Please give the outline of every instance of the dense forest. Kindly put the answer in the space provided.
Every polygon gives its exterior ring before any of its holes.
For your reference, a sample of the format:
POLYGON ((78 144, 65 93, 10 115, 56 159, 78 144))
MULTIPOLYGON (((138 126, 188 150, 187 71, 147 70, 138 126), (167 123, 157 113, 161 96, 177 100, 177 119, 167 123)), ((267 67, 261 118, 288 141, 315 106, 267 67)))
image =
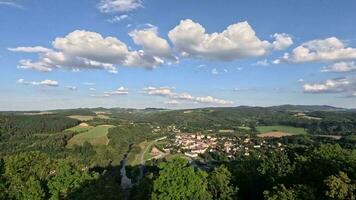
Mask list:
POLYGON ((0 199, 20 200, 25 199, 186 199, 238 199, 297 200, 301 199, 312 200, 332 199, 343 200, 351 200, 356 198, 356 111, 341 109, 330 107, 281 106, 279 107, 255 107, 211 108, 184 110, 147 109, 139 110, 135 109, 103 108, 48 111, 44 114, 27 114, 23 112, 4 112, 0 114, 0 199), (192 132, 207 133, 216 132, 220 129, 232 129, 234 137, 249 135, 254 138, 257 133, 257 127, 262 125, 281 125, 304 128, 308 134, 268 139, 270 145, 283 144, 283 148, 254 151, 249 155, 230 158, 222 152, 208 152, 201 155, 199 161, 178 157, 170 159, 162 158, 149 160, 143 165, 139 164, 126 166, 126 172, 133 182, 131 189, 122 188, 122 176, 121 172, 124 160, 128 154, 135 155, 140 153, 139 144, 146 141, 152 141, 163 136, 174 137, 170 127, 175 126, 183 132, 192 132), (88 142, 68 148, 68 142, 73 136, 83 133, 83 129, 72 129, 84 121, 70 118, 71 115, 80 115, 93 116, 93 120, 85 121, 86 126, 112 125, 107 134, 108 141, 106 145, 95 146, 88 142), (341 136, 339 140, 326 137, 317 137, 320 135, 341 136), (97 117, 97 112, 106 113, 108 118, 97 117), (246 126, 250 129, 240 129, 246 126), (205 162, 204 166, 199 162, 205 162))

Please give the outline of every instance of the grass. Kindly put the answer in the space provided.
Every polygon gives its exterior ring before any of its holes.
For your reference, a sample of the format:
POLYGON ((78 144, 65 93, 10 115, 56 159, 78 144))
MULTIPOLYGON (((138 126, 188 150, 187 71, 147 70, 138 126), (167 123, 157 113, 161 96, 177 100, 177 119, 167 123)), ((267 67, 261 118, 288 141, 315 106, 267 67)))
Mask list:
POLYGON ((351 141, 356 142, 356 135, 348 135, 350 136, 346 136, 346 139, 351 141))
POLYGON ((252 129, 250 127, 242 126, 237 127, 242 130, 247 130, 248 131, 252 129))
MULTIPOLYGON (((68 142, 68 143, 67 147, 71 147, 76 144, 77 145, 81 145, 86 141, 90 143, 95 146, 100 145, 107 145, 109 141, 107 137, 108 130, 115 126, 109 125, 99 125, 101 126, 93 127, 83 127, 83 129, 90 128, 86 131, 80 132, 80 133, 72 137, 68 142)), ((75 129, 79 129, 78 127, 75 129)))
POLYGON ((70 117, 68 118, 76 119, 82 121, 88 121, 94 119, 94 116, 84 115, 72 115, 67 117, 70 117))
POLYGON ((259 126, 256 128, 258 132, 262 133, 275 132, 283 132, 292 134, 303 135, 308 133, 302 128, 287 126, 278 125, 276 126, 259 126))

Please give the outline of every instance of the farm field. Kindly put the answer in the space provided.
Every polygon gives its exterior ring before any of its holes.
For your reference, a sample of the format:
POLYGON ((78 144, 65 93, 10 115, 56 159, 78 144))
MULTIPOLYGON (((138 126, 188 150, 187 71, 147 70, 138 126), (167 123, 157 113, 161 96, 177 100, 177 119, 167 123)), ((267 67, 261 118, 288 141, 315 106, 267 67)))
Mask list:
POLYGON ((68 118, 76 119, 82 121, 89 121, 93 119, 94 119, 95 116, 83 115, 72 115, 67 117, 70 117, 68 118))
MULTIPOLYGON (((115 126, 109 125, 99 125, 101 126, 87 128, 89 127, 83 127, 84 131, 80 131, 81 133, 78 134, 72 137, 68 142, 68 143, 67 147, 71 147, 76 144, 77 145, 81 145, 86 141, 90 143, 95 146, 100 145, 107 145, 109 141, 107 137, 108 130, 115 126)), ((79 130, 82 128, 80 127, 75 128, 78 130, 79 130)))
POLYGON ((261 133, 256 136, 263 137, 280 137, 294 135, 303 135, 308 133, 302 128, 293 127, 289 126, 282 126, 278 125, 280 126, 259 126, 257 127, 257 131, 261 133))

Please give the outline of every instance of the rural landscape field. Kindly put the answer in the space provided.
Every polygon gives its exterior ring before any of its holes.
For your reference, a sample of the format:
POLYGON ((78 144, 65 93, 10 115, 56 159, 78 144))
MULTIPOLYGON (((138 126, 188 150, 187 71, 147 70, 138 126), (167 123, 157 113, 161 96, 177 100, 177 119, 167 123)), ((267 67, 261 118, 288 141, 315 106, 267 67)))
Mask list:
POLYGON ((356 200, 356 0, 298 0, 248 1, 232 0, 0 0, 0 200, 356 200))

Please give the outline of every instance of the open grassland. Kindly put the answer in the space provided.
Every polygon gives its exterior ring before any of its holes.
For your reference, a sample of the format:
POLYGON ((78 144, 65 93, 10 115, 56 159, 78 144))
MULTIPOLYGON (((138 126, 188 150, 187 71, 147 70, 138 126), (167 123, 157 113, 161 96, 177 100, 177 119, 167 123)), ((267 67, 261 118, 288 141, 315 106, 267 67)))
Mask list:
POLYGON ((278 125, 280 126, 258 126, 256 130, 262 134, 258 134, 259 137, 280 137, 294 135, 304 135, 308 133, 302 128, 293 127, 289 126, 284 126, 278 125))
POLYGON ((248 130, 251 130, 251 128, 246 126, 239 126, 238 129, 250 131, 248 130))
POLYGON ((70 131, 78 133, 85 132, 90 130, 95 127, 91 126, 90 126, 86 124, 87 125, 83 125, 86 123, 82 123, 77 126, 70 128, 69 128, 64 131, 70 131))
POLYGON ((95 146, 100 145, 107 145, 109 141, 107 136, 108 130, 115 126, 109 125, 99 125, 101 126, 93 127, 73 127, 79 130, 87 128, 89 130, 85 131, 80 131, 80 133, 72 137, 68 142, 68 143, 67 147, 71 147, 76 144, 77 145, 81 145, 86 141, 90 143, 95 146))
POLYGON ((97 117, 101 119, 110 119, 110 117, 106 115, 102 114, 98 114, 97 117))
POLYGON ((76 119, 82 121, 89 121, 95 118, 93 117, 95 116, 85 115, 72 115, 68 116, 69 118, 76 119))

